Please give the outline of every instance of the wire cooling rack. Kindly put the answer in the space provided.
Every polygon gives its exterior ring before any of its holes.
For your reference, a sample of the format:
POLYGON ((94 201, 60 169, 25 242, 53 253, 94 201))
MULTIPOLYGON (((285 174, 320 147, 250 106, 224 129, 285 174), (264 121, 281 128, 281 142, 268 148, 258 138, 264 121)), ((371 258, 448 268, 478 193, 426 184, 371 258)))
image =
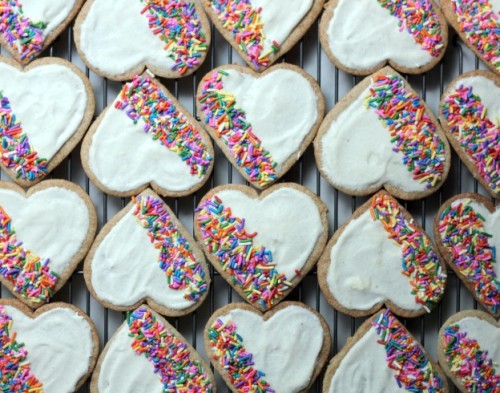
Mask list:
MULTIPOLYGON (((341 72, 327 58, 319 44, 318 23, 314 23, 303 39, 280 61, 298 65, 313 76, 319 83, 326 98, 328 110, 362 79, 341 72)), ((451 80, 458 75, 471 70, 486 68, 458 38, 451 29, 449 46, 443 61, 431 71, 419 76, 409 76, 408 80, 437 114, 439 100, 443 91, 451 80)), ((302 184, 317 194, 329 207, 330 236, 368 198, 357 198, 346 195, 333 188, 319 176, 311 146, 285 176, 283 180, 302 184)), ((437 335, 440 326, 452 314, 461 310, 475 309, 479 306, 452 271, 448 270, 449 277, 445 296, 440 304, 431 314, 415 319, 402 320, 435 359, 437 335)), ((318 310, 327 320, 333 340, 332 356, 337 353, 366 318, 351 318, 332 309, 320 293, 315 268, 289 296, 288 300, 301 301, 318 310)), ((461 163, 454 153, 449 179, 437 193, 423 200, 403 204, 432 238, 433 219, 440 205, 448 198, 462 192, 477 192, 487 195, 461 163)), ((243 301, 211 267, 212 282, 209 295, 203 305, 191 315, 169 320, 203 356, 208 359, 203 348, 203 329, 211 313, 225 304, 243 301)), ((104 308, 92 298, 84 283, 82 268, 80 265, 68 282, 56 296, 54 300, 68 302, 78 306, 93 319, 99 332, 101 349, 124 319, 124 314, 104 308)), ((178 80, 161 80, 199 120, 196 112, 195 97, 197 85, 203 75, 219 65, 235 63, 244 64, 232 48, 212 26, 212 45, 205 63, 194 75, 178 80)), ((66 179, 78 184, 90 195, 97 209, 99 229, 128 203, 128 199, 108 196, 91 184, 82 169, 80 159, 80 145, 73 152, 53 173, 50 177, 66 179)), ((215 171, 205 186, 192 196, 165 200, 187 228, 192 230, 194 210, 202 196, 211 188, 218 185, 231 183, 246 184, 243 179, 227 160, 215 143, 215 171)), ((96 96, 96 116, 115 98, 121 87, 120 83, 109 81, 90 72, 81 61, 75 49, 72 28, 68 28, 43 55, 67 59, 82 69, 90 79, 96 96)), ((322 387, 322 376, 312 387, 310 392, 320 392, 322 387)), ((217 387, 220 392, 230 391, 217 375, 217 387)), ((11 297, 10 293, 0 286, 0 297, 11 297)), ((89 392, 88 382, 79 392, 89 392)), ((8 176, 2 172, 0 178, 8 181, 8 176)), ((0 48, 0 54, 7 55, 6 51, 0 48)))

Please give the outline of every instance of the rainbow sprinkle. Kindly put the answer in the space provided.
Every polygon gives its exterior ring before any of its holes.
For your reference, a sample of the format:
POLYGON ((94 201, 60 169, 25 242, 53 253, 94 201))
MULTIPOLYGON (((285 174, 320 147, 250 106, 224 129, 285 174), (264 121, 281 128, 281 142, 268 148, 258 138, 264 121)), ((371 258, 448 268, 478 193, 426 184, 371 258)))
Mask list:
POLYGON ((198 99, 201 104, 201 109, 205 115, 205 121, 223 141, 238 166, 242 167, 252 182, 257 182, 261 186, 269 185, 277 179, 276 169, 277 163, 272 158, 269 152, 261 146, 261 140, 253 133, 252 126, 247 120, 245 112, 237 106, 235 97, 230 93, 225 92, 222 79, 229 74, 221 70, 215 72, 202 82, 202 91, 198 99))
POLYGON ((190 168, 190 174, 201 177, 206 174, 212 160, 207 148, 199 132, 177 108, 174 104, 149 77, 137 76, 132 81, 124 85, 114 105, 116 109, 125 111, 128 117, 136 123, 141 119, 144 123, 144 132, 152 135, 154 140, 158 140, 164 146, 180 156, 190 168))
POLYGON ((500 127, 487 117, 487 109, 481 102, 481 98, 473 93, 473 87, 461 85, 450 94, 445 99, 441 109, 443 115, 447 122, 453 136, 458 139, 460 145, 474 164, 480 175, 485 181, 493 192, 500 194, 500 127))
POLYGON ((244 347, 243 339, 236 331, 236 324, 232 321, 224 322, 218 318, 208 330, 209 344, 214 354, 213 359, 219 362, 222 367, 226 370, 232 384, 240 393, 274 393, 275 391, 264 379, 265 373, 254 368, 253 356, 244 347))
POLYGON ((155 315, 145 307, 142 307, 127 315, 127 324, 133 341, 130 347, 139 355, 143 355, 154 365, 154 373, 157 374, 163 384, 163 392, 196 393, 213 392, 213 387, 209 377, 204 371, 200 361, 192 360, 190 351, 186 344, 170 333, 162 323, 158 321, 155 315))
POLYGON ((373 108, 381 121, 389 130, 394 152, 399 152, 403 154, 403 162, 412 174, 412 178, 421 183, 425 183, 427 189, 436 185, 443 178, 445 157, 445 145, 437 134, 435 125, 431 119, 426 113, 426 109, 420 97, 405 88, 405 82, 401 77, 394 75, 379 75, 375 76, 365 100, 367 107, 373 108))
POLYGON ((193 69, 200 64, 201 52, 207 52, 207 47, 206 38, 202 30, 202 26, 195 9, 195 5, 193 1, 174 0, 140 0, 145 5, 141 13, 147 17, 151 31, 165 44, 164 49, 168 52, 168 57, 174 61, 174 65, 170 68, 179 72, 182 77, 189 69, 193 69))
POLYGON ((56 283, 59 277, 56 273, 50 270, 50 259, 42 260, 39 256, 35 255, 30 251, 24 249, 23 243, 16 238, 15 232, 11 224, 11 219, 0 205, 0 275, 5 278, 14 285, 14 291, 33 302, 48 302, 53 295, 56 283))
POLYGON ((204 0, 207 6, 212 8, 224 28, 230 32, 242 52, 246 54, 249 60, 256 69, 266 67, 271 63, 270 56, 276 53, 280 50, 280 44, 274 40, 269 50, 264 51, 265 43, 265 36, 264 27, 261 16, 262 9, 260 7, 256 9, 252 6, 251 0, 204 0))
POLYGON ((404 326, 394 317, 390 310, 387 310, 371 322, 379 337, 377 343, 384 345, 386 353, 386 361, 389 368, 393 370, 396 381, 399 387, 411 392, 422 392, 435 393, 444 392, 444 384, 438 373, 433 369, 433 365, 421 346, 408 332, 404 326))
POLYGON ((470 44, 476 48, 484 57, 490 63, 500 72, 500 50, 499 35, 500 25, 497 14, 488 0, 453 0, 452 5, 458 21, 461 30, 465 35, 470 44))
POLYGON ((188 241, 180 232, 175 223, 171 218, 169 213, 166 209, 162 200, 148 195, 145 197, 138 196, 135 200, 136 205, 133 213, 136 217, 138 223, 147 229, 149 238, 156 248, 160 249, 159 261, 161 269, 165 272, 169 288, 176 290, 185 289, 184 297, 188 300, 198 301, 202 294, 207 291, 207 284, 205 278, 205 274, 201 266, 196 260, 188 241))
POLYGON ((24 15, 21 1, 15 0, 0 0, 0 33, 9 46, 17 52, 22 60, 27 58, 31 60, 34 59, 35 55, 43 49, 44 37, 43 31, 46 27, 46 23, 42 22, 32 22, 29 18, 24 15))
POLYGON ((231 275, 233 284, 242 288, 248 301, 252 303, 260 302, 263 309, 270 308, 292 284, 288 281, 285 275, 279 273, 276 269, 276 265, 272 264, 272 252, 264 247, 255 245, 253 239, 258 233, 248 233, 245 228, 245 219, 233 216, 230 208, 225 206, 220 198, 216 195, 202 202, 196 210, 196 221, 200 228, 204 243, 210 253, 215 257, 226 274, 231 275))
POLYGON ((500 374, 496 373, 492 359, 488 358, 488 352, 481 350, 477 341, 467 337, 467 333, 460 330, 459 324, 454 324, 446 328, 443 337, 442 350, 444 351, 448 365, 451 371, 459 380, 464 386, 468 392, 495 393, 500 393, 500 374))
POLYGON ((471 205, 472 200, 466 199, 454 203, 442 212, 439 218, 438 230, 443 244, 451 256, 451 261, 460 271, 463 276, 473 285, 475 292, 483 304, 495 313, 500 309, 500 282, 496 275, 495 269, 496 251, 489 243, 489 238, 493 236, 485 232, 484 227, 485 218, 475 211, 471 205))
POLYGON ((417 43, 434 57, 438 57, 444 45, 442 35, 442 29, 438 17, 429 0, 377 0, 380 5, 389 11, 391 15, 399 18, 399 26, 401 31, 406 28, 407 32, 412 35, 417 43))
POLYGON ((402 248, 402 274, 409 277, 409 282, 412 287, 412 292, 415 296, 415 302, 422 305, 429 312, 437 304, 444 292, 446 281, 446 276, 442 270, 439 259, 435 252, 429 239, 423 232, 419 230, 413 219, 408 221, 402 212, 396 200, 386 194, 376 194, 371 201, 370 213, 373 220, 379 220, 388 233, 388 237, 402 248))
POLYGON ((27 393, 43 391, 43 384, 32 374, 27 357, 28 353, 23 344, 16 341, 16 332, 12 329, 13 321, 11 317, 7 314, 3 305, 0 305, 0 391, 5 392, 27 393))
POLYGON ((16 173, 16 177, 26 180, 34 180, 48 173, 47 166, 47 160, 39 157, 37 152, 32 149, 27 135, 23 131, 20 123, 16 118, 12 111, 9 100, 0 91, 0 132, 1 142, 0 151, 2 164, 16 173))

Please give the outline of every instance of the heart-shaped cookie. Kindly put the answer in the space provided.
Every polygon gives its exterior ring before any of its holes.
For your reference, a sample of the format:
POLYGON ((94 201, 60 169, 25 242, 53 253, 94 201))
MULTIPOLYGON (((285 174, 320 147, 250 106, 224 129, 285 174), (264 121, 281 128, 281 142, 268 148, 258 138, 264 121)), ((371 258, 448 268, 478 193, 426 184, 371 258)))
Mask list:
POLYGON ((498 393, 500 388, 500 323, 486 313, 471 310, 459 312, 448 319, 440 330, 438 338, 438 360, 442 368, 460 390, 465 393, 483 392, 488 393, 498 393))
POLYGON ((93 322, 83 311, 73 305, 62 303, 55 303, 46 305, 34 312, 16 300, 10 299, 0 299, 0 367, 2 392, 31 392, 64 393, 75 392, 86 380, 94 368, 99 350, 99 342, 98 335, 93 322))
POLYGON ((475 54, 481 58, 490 69, 500 75, 500 52, 499 33, 500 1, 496 0, 442 0, 441 7, 447 19, 451 25, 457 32, 465 43, 475 54))
POLYGON ((462 194, 452 198, 444 203, 436 216, 434 228, 436 243, 442 256, 477 300, 494 316, 500 317, 500 262, 497 255, 500 250, 500 209, 495 210, 495 206, 486 198, 477 194, 462 194))
POLYGON ((206 351, 212 363, 229 387, 234 393, 253 392, 295 393, 306 392, 320 373, 329 355, 331 340, 328 325, 319 313, 306 305, 296 302, 284 302, 271 311, 264 314, 245 304, 236 304, 228 305, 216 311, 206 325, 204 338, 206 351))
POLYGON ((324 247, 328 235, 327 208, 317 196, 304 187, 290 183, 282 183, 259 194, 250 187, 238 185, 227 185, 218 187, 208 192, 200 202, 195 214, 195 236, 202 243, 205 253, 212 264, 235 290, 246 300, 254 306, 262 310, 268 310, 281 301, 302 279, 314 266, 324 247))
POLYGON ((204 360, 179 332, 174 329, 166 320, 145 306, 141 306, 132 313, 128 313, 126 321, 117 329, 100 356, 95 370, 93 374, 90 389, 90 393, 178 392, 211 393, 216 391, 214 377, 209 366, 204 360))
POLYGON ((6 48, 14 57, 19 62, 26 64, 31 61, 52 44, 55 39, 63 32, 79 11, 86 0, 0 0, 0 44, 6 48))
POLYGON ((113 80, 129 80, 147 68, 162 77, 175 78, 186 76, 194 72, 205 60, 211 39, 209 22, 197 0, 137 0, 125 2, 118 0, 87 0, 75 23, 75 42, 79 55, 88 67, 98 74, 113 80))
POLYGON ((448 42, 448 29, 445 17, 432 0, 399 1, 369 0, 332 0, 327 5, 320 24, 320 41, 327 55, 335 65, 346 72, 357 75, 369 75, 388 63, 400 72, 415 74, 426 72, 435 66, 443 58, 448 42))
POLYGON ((271 1, 263 0, 201 0, 202 5, 217 29, 250 67, 257 71, 263 70, 270 66, 286 53, 300 40, 315 21, 322 10, 325 0, 275 0, 271 1))
POLYGON ((398 202, 385 192, 380 192, 354 212, 353 216, 339 228, 328 244, 318 264, 318 278, 320 286, 328 302, 337 309, 352 316, 359 317, 373 314, 385 304, 398 315, 406 317, 415 317, 431 311, 443 296, 446 283, 446 269, 444 263, 440 260, 433 244, 422 228, 398 202))
POLYGON ((210 282, 210 277, 203 253, 187 230, 161 198, 149 190, 145 190, 105 225, 97 237, 85 261, 84 274, 87 286, 95 298, 106 307, 119 311, 131 310, 138 307, 143 301, 147 301, 151 308, 164 315, 177 316, 188 314, 198 307, 205 299, 210 282))
POLYGON ((361 82, 330 111, 323 122, 314 143, 316 161, 321 174, 330 184, 348 194, 359 196, 370 195, 383 187, 396 197, 403 199, 420 199, 436 191, 445 181, 450 168, 451 161, 449 144, 437 120, 428 106, 411 87, 403 77, 387 66, 361 82))
POLYGON ((29 187, 42 179, 58 165, 74 148, 79 143, 92 119, 95 104, 92 86, 86 77, 76 66, 62 59, 50 58, 38 60, 24 68, 11 59, 0 57, 0 151, 1 165, 10 177, 24 187, 29 187))
POLYGON ((207 180, 213 168, 214 153, 210 138, 185 107, 158 81, 145 73, 124 85, 116 100, 103 111, 87 133, 82 144, 81 156, 83 168, 93 183, 104 192, 120 197, 137 195, 150 185, 158 194, 176 197, 188 195, 199 189, 207 180))
POLYGON ((500 199, 500 126, 499 122, 500 116, 500 77, 489 72, 483 71, 475 71, 461 75, 453 80, 443 95, 440 106, 440 119, 444 130, 452 146, 473 175, 493 198, 500 199))
POLYGON ((208 73, 199 84, 197 104, 198 111, 210 134, 229 160, 243 176, 257 188, 262 189, 269 186, 286 173, 304 152, 313 139, 323 118, 325 101, 319 86, 313 78, 296 66, 282 64, 271 68, 262 74, 258 74, 240 66, 231 65, 220 67, 208 73))
POLYGON ((27 192, 12 183, 0 181, 0 282, 4 285, 17 297, 32 308, 36 308, 49 301, 52 297, 67 281, 90 247, 95 234, 97 224, 96 211, 89 196, 79 186, 64 180, 48 180, 30 188, 27 192))
POLYGON ((331 361, 324 376, 323 393, 344 392, 369 393, 378 392, 393 393, 414 392, 448 393, 448 383, 446 377, 439 366, 432 360, 427 352, 405 327, 389 310, 382 310, 363 323, 338 354, 331 361))

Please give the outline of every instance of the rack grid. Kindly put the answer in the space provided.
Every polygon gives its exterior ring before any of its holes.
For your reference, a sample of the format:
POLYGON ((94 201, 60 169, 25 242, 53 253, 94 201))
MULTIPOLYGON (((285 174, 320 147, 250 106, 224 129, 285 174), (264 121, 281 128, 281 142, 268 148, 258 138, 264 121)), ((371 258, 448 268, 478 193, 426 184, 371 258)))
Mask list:
MULTIPOLYGON (((322 50, 319 41, 318 21, 316 22, 298 44, 279 61, 298 65, 313 76, 319 83, 326 98, 328 111, 353 87, 362 79, 344 73, 331 64, 322 50)), ((466 71, 486 68, 460 40, 450 27, 450 40, 447 52, 442 62, 428 73, 418 76, 405 76, 437 115, 439 99, 444 89, 453 78, 466 71)), ((333 188, 321 178, 315 164, 311 146, 297 164, 293 166, 283 180, 302 184, 312 190, 327 204, 329 211, 330 236, 367 198, 350 197, 333 188)), ((441 303, 430 315, 402 321, 435 359, 437 334, 440 326, 452 314, 463 309, 478 309, 478 304, 463 286, 457 276, 449 269, 446 293, 441 303)), ((337 353, 366 318, 353 318, 332 309, 325 300, 318 286, 315 268, 286 299, 301 301, 318 310, 326 319, 329 324, 333 342, 331 357, 337 353)), ((451 170, 447 181, 437 193, 423 200, 402 203, 432 238, 432 221, 440 205, 448 198, 462 192, 477 192, 487 195, 460 161, 457 155, 453 153, 451 170)), ((203 329, 212 312, 225 304, 243 301, 214 269, 210 267, 212 282, 209 295, 203 305, 195 312, 189 316, 168 319, 206 359, 203 344, 203 329)), ((76 305, 89 314, 96 324, 100 336, 101 350, 124 318, 125 314, 105 309, 92 298, 84 283, 81 264, 68 282, 55 297, 54 301, 65 301, 76 305)), ((219 65, 235 63, 245 64, 212 25, 212 42, 209 55, 203 65, 195 74, 179 80, 161 80, 164 85, 197 117, 195 101, 197 85, 203 75, 219 65)), ((127 204, 129 200, 106 195, 94 186, 82 170, 78 146, 71 154, 53 173, 50 177, 66 179, 78 184, 89 194, 97 208, 99 229, 122 208, 127 204)), ((192 196, 165 200, 187 228, 192 231, 194 209, 202 196, 211 188, 218 185, 231 183, 246 184, 244 180, 228 161, 218 147, 214 144, 216 154, 214 171, 206 185, 192 196)), ((96 97, 96 117, 115 97, 122 85, 97 76, 84 66, 77 54, 73 40, 72 25, 55 42, 43 56, 57 56, 71 61, 83 70, 91 81, 96 97)), ((220 392, 231 392, 217 375, 217 387, 220 392)), ((322 376, 312 387, 310 392, 320 392, 322 388, 322 376)), ((10 293, 0 286, 0 297, 11 297, 10 293)), ((89 382, 78 392, 89 392, 89 382)), ((2 171, 0 179, 9 180, 7 175, 2 171)), ((0 54, 7 55, 5 50, 0 49, 0 54)), ((458 392, 455 387, 450 390, 458 392)))

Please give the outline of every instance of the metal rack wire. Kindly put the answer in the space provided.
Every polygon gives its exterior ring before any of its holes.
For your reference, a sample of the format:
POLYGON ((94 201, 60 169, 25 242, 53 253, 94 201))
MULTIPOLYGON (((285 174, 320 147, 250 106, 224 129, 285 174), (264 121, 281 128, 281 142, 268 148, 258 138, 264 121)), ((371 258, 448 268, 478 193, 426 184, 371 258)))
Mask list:
MULTIPOLYGON (((319 42, 318 23, 316 23, 299 43, 282 60, 299 66, 311 74, 319 83, 326 97, 328 110, 361 79, 344 74, 332 65, 322 51, 319 42)), ((334 189, 321 178, 315 165, 312 149, 310 148, 283 179, 305 185, 318 195, 329 207, 330 236, 366 199, 347 196, 334 189)), ((473 69, 484 68, 480 61, 452 34, 448 51, 443 61, 428 74, 408 77, 409 81, 437 113, 439 98, 447 84, 457 75, 473 69)), ((447 289, 443 302, 431 314, 403 322, 435 358, 438 329, 448 316, 459 310, 477 308, 477 304, 455 275, 450 271, 447 289)), ((328 321, 333 339, 333 357, 365 319, 351 318, 332 309, 326 302, 319 289, 314 269, 291 294, 288 299, 302 301, 317 309, 328 321)), ((432 220, 442 202, 460 192, 484 192, 454 153, 449 178, 442 189, 435 194, 423 200, 404 204, 432 238, 432 220)), ((125 314, 105 309, 92 298, 84 283, 81 265, 62 290, 56 295, 55 300, 75 304, 87 312, 95 322, 99 332, 102 348, 122 321, 125 314)), ((174 326, 205 356, 202 340, 204 325, 213 311, 225 304, 241 300, 212 267, 211 269, 212 282, 208 299, 197 311, 188 316, 171 320, 174 326)), ((202 68, 195 74, 181 80, 161 80, 196 116, 195 96, 198 81, 207 72, 221 64, 235 63, 244 64, 238 56, 212 26, 212 44, 208 58, 202 68)), ((101 192, 90 183, 80 166, 79 147, 53 172, 52 177, 67 179, 81 185, 91 197, 97 208, 100 228, 123 207, 128 203, 127 199, 111 197, 101 192)), ((187 228, 192 229, 194 209, 205 192, 217 185, 229 183, 245 183, 239 174, 225 158, 216 145, 215 170, 207 185, 192 196, 179 199, 166 199, 168 203, 187 228)), ((44 55, 65 58, 85 70, 93 85, 96 96, 96 115, 100 113, 115 97, 121 85, 102 78, 92 73, 83 65, 76 52, 70 27, 44 55)), ((321 392, 322 382, 321 376, 310 391, 321 392)), ((219 377, 217 386, 220 391, 229 391, 219 377)), ((0 297, 11 297, 7 290, 0 288, 0 297)), ((88 383, 79 392, 88 392, 88 383)), ((6 174, 1 172, 0 179, 7 180, 6 174)))

